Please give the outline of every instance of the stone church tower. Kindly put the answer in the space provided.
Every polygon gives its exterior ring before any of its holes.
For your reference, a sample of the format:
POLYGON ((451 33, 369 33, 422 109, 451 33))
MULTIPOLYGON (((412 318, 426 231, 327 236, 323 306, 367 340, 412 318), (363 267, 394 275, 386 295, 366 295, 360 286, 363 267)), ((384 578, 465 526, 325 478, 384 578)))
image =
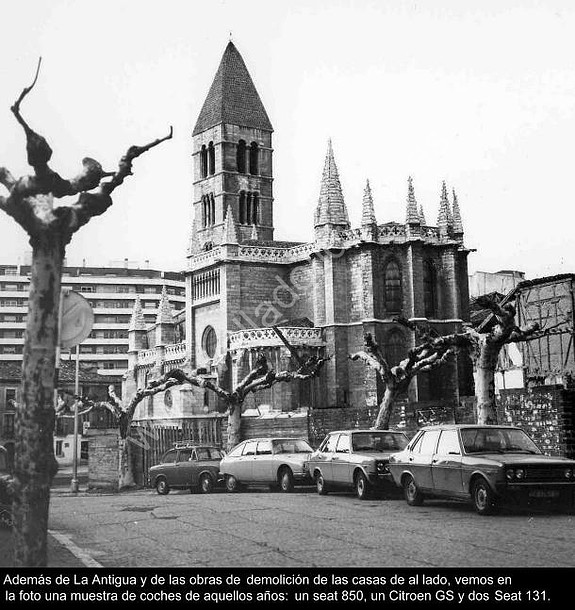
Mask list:
MULTIPOLYGON (((360 227, 351 226, 332 143, 328 143, 317 206, 313 215, 314 240, 310 243, 275 240, 273 221, 272 125, 252 79, 235 45, 228 43, 192 132, 194 176, 193 219, 186 272, 185 363, 217 378, 230 388, 248 372, 259 353, 264 353, 273 368, 283 370, 295 368, 290 353, 271 327, 278 326, 301 357, 312 354, 331 356, 318 380, 278 384, 267 390, 248 397, 246 407, 268 404, 287 412, 299 407, 376 407, 384 392, 373 371, 347 357, 362 348, 365 334, 370 332, 380 345, 391 366, 396 365, 416 343, 415 335, 393 321, 398 316, 427 321, 440 334, 455 332, 468 317, 467 253, 463 240, 463 224, 456 194, 449 196, 445 182, 440 189, 437 225, 429 225, 417 201, 413 179, 407 179, 405 222, 380 222, 376 217, 372 191, 368 181, 362 201, 353 203, 362 210, 360 227)), ((471 371, 464 362, 455 360, 412 381, 408 399, 456 404, 460 394, 471 394, 471 371)), ((142 332, 136 311, 131 332, 131 378, 139 382, 154 374, 182 364, 184 344, 168 345, 166 320, 159 321, 162 340, 146 352, 138 352, 138 337, 142 332)), ((181 405, 196 414, 219 407, 214 393, 181 389, 181 405)))

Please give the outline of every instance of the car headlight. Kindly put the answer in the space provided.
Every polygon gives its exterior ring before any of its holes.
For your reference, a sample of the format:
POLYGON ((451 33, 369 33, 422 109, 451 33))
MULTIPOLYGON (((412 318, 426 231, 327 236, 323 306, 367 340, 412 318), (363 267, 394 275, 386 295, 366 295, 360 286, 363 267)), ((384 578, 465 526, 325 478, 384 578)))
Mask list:
POLYGON ((388 466, 386 462, 377 462, 377 472, 380 473, 384 473, 389 471, 388 466))
POLYGON ((515 477, 520 480, 525 478, 525 473, 524 469, 520 468, 517 468, 515 471, 515 477))
POLYGON ((511 469, 507 469, 506 474, 506 478, 511 481, 515 477, 515 473, 514 469, 510 468, 511 469))
POLYGON ((574 475, 573 469, 572 468, 568 468, 564 470, 564 475, 566 479, 572 479, 574 475))

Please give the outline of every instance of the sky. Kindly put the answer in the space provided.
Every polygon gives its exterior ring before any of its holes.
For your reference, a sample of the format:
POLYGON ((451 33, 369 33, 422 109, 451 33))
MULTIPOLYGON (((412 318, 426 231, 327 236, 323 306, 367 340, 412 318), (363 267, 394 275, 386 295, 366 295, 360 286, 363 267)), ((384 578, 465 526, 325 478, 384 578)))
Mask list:
MULTIPOLYGON (((67 264, 101 265, 124 260, 161 269, 183 270, 192 217, 192 129, 230 36, 244 58, 273 125, 275 221, 276 239, 310 241, 328 137, 332 142, 352 225, 360 224, 362 195, 367 178, 371 184, 378 222, 404 221, 408 175, 413 177, 417 200, 431 225, 436 223, 442 180, 457 192, 464 224, 470 271, 522 270, 530 278, 575 271, 575 248, 571 247, 573 224, 573 176, 575 161, 575 4, 569 1, 363 0, 295 0, 274 2, 254 0, 98 0, 20 0, 4 6, 0 58, 0 163, 16 175, 27 174, 24 134, 8 109, 33 77, 39 55, 43 60, 38 84, 22 104, 23 116, 54 148, 52 167, 68 177, 77 174, 82 157, 91 156, 112 170, 129 145, 146 143, 174 128, 174 138, 135 161, 133 174, 114 194, 114 206, 76 233, 67 251, 67 264)), ((29 248, 25 233, 4 214, 0 218, 0 263, 16 262, 29 248)))

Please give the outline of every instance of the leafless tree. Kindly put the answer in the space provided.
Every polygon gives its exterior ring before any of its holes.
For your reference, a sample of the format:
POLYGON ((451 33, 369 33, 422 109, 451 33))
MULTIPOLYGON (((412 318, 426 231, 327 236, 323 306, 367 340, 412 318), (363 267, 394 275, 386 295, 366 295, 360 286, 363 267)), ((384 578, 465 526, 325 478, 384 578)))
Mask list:
POLYGON ((40 60, 32 85, 23 90, 10 110, 25 132, 28 164, 34 169, 31 175, 15 178, 7 168, 0 166, 0 182, 9 193, 0 197, 0 209, 13 218, 29 235, 32 253, 29 303, 23 357, 21 404, 16 414, 16 445, 13 490, 15 565, 20 566, 46 566, 46 551, 50 484, 57 468, 53 452, 54 396, 61 276, 65 249, 74 234, 93 217, 103 214, 112 204, 111 194, 132 172, 132 162, 151 148, 172 137, 172 129, 167 136, 143 146, 131 146, 121 159, 117 170, 106 172, 95 159, 83 158, 81 172, 73 179, 64 179, 48 165, 53 152, 46 139, 34 131, 22 116, 20 105, 36 84, 40 67, 40 60), (69 206, 54 206, 55 200, 66 196, 77 196, 76 202, 69 206))
POLYGON ((412 379, 422 372, 430 370, 446 362, 454 350, 452 346, 447 343, 440 337, 433 338, 429 335, 422 344, 410 350, 406 359, 394 366, 390 366, 379 346, 370 334, 365 334, 365 349, 349 356, 351 360, 360 360, 376 371, 385 386, 384 394, 378 412, 374 427, 380 429, 388 429, 394 403, 398 395, 406 391, 412 379))

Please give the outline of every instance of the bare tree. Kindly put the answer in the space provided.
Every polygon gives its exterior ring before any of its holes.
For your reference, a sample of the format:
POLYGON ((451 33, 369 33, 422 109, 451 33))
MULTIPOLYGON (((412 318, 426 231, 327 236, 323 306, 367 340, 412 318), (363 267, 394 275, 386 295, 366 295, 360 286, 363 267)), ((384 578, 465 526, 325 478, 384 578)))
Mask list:
MULTIPOLYGON (((481 296, 476 299, 476 303, 481 307, 490 311, 492 315, 476 328, 464 324, 462 332, 442 336, 441 341, 455 349, 465 349, 472 358, 476 372, 475 381, 475 395, 477 399, 477 423, 484 425, 497 424, 497 414, 495 388, 495 373, 501 349, 508 344, 528 341, 559 332, 563 329, 553 328, 541 329, 538 323, 534 322, 522 328, 518 327, 515 319, 516 309, 512 302, 498 303, 493 297, 481 296)), ((430 331, 417 323, 400 319, 397 321, 412 329, 425 333, 430 331)))
POLYGON ((378 412, 374 427, 380 429, 388 429, 394 403, 398 395, 406 391, 412 379, 420 373, 430 370, 446 362, 454 350, 451 345, 445 342, 442 337, 433 338, 428 335, 425 342, 409 351, 407 358, 403 360, 396 366, 390 366, 379 346, 370 334, 365 334, 365 350, 349 355, 351 360, 360 360, 376 371, 385 386, 384 394, 378 412))
POLYGON ((92 158, 83 158, 81 172, 73 179, 64 179, 48 165, 53 152, 45 138, 32 130, 20 113, 20 105, 36 84, 40 67, 39 60, 34 82, 22 92, 10 110, 25 132, 28 164, 34 169, 33 174, 16 179, 6 167, 0 167, 0 182, 8 192, 8 196, 0 196, 0 208, 15 220, 29 235, 32 253, 29 303, 23 357, 21 405, 16 414, 16 446, 13 488, 15 566, 46 566, 46 550, 50 483, 56 471, 56 462, 53 454, 54 396, 61 276, 65 249, 75 232, 96 216, 103 214, 112 204, 111 194, 132 172, 132 162, 149 149, 172 137, 172 129, 167 136, 143 146, 132 146, 121 159, 117 171, 107 172, 92 158), (54 207, 54 200, 65 196, 77 196, 77 201, 69 206, 54 207))

